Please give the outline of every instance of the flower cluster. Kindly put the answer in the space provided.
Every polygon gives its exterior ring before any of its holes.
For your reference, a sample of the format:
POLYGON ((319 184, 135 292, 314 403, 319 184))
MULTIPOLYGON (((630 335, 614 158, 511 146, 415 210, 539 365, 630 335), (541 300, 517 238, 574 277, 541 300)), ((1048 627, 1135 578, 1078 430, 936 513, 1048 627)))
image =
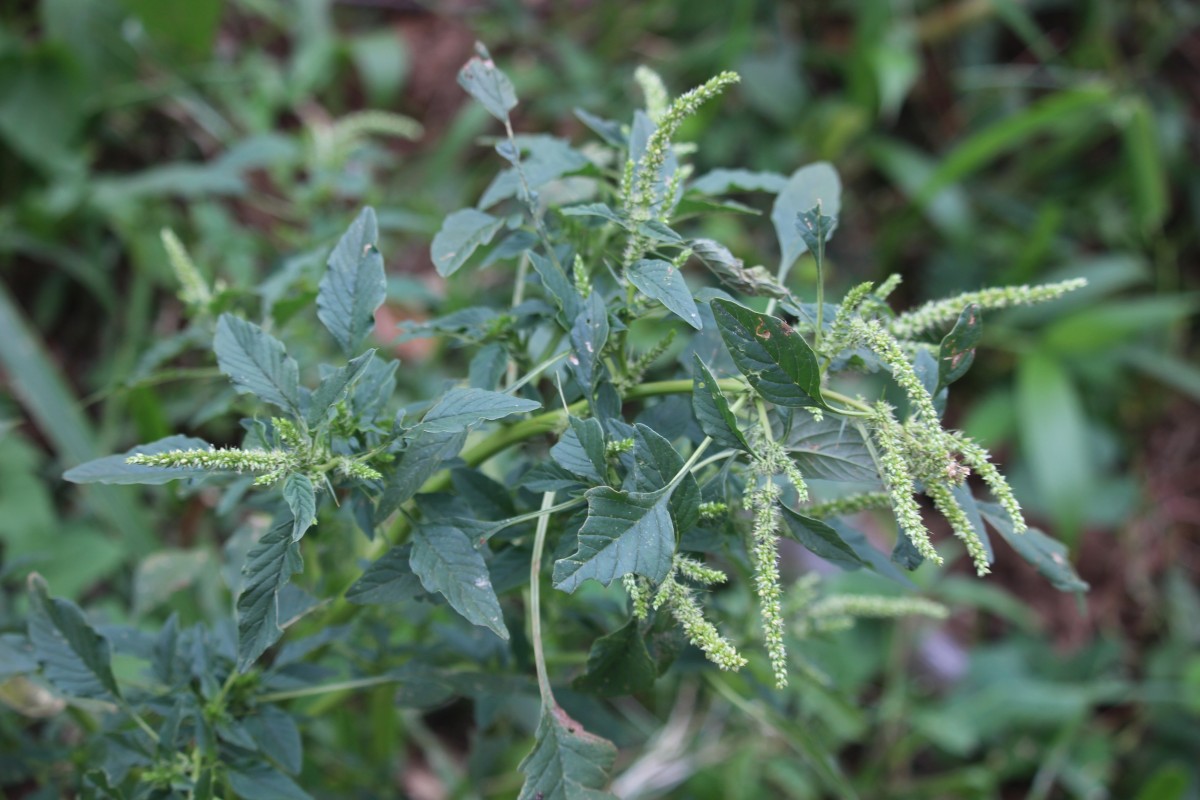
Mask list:
MULTIPOLYGON (((652 607, 657 610, 665 606, 682 628, 689 642, 704 652, 707 658, 723 670, 738 670, 747 663, 732 644, 718 632, 714 625, 703 616, 702 610, 692 591, 680 582, 679 578, 684 577, 702 584, 709 584, 725 581, 725 575, 684 556, 676 556, 671 572, 656 591, 652 607)), ((635 598, 634 603, 636 612, 638 602, 635 598)))
POLYGON ((262 473, 255 481, 255 485, 264 485, 276 482, 297 465, 296 456, 292 451, 279 449, 266 450, 229 448, 225 449, 203 449, 173 450, 160 453, 133 455, 126 459, 128 464, 165 468, 178 468, 222 472, 242 472, 262 473))
POLYGON ((1087 284, 1086 279, 1078 278, 1055 283, 1032 286, 1025 285, 990 288, 964 294, 948 299, 929 302, 911 311, 898 315, 889 326, 890 333, 900 339, 911 339, 952 322, 956 319, 966 304, 977 304, 984 309, 999 309, 1054 300, 1087 284))

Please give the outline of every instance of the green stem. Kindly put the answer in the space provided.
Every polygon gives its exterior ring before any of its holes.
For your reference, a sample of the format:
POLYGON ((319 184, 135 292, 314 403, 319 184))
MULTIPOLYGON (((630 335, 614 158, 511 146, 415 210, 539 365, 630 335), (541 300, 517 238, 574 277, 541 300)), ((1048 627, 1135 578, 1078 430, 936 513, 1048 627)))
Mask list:
POLYGON ((555 702, 548 678, 542 636, 540 610, 540 575, 543 552, 550 519, 550 511, 554 506, 555 492, 548 492, 543 495, 542 508, 543 515, 538 520, 531 559, 530 576, 530 602, 531 636, 533 645, 537 678, 543 706, 551 705, 555 702))
POLYGON ((398 678, 391 676, 376 676, 373 677, 300 688, 296 689, 265 693, 256 697, 257 701, 261 703, 270 703, 336 692, 341 692, 395 682, 398 678))

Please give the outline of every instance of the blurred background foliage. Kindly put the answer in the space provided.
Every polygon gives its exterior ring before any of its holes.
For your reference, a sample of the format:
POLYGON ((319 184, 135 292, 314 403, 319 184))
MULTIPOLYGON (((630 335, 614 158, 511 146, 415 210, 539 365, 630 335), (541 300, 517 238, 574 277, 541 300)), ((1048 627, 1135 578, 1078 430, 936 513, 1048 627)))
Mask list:
MULTIPOLYGON (((37 568, 56 590, 114 618, 152 620, 175 590, 210 583, 223 539, 203 503, 109 487, 67 489, 57 477, 65 467, 182 429, 227 442, 229 390, 179 327, 181 308, 159 230, 175 230, 204 274, 223 283, 222 303, 271 308, 279 325, 312 301, 324 251, 362 203, 379 208, 390 278, 383 344, 393 323, 478 303, 480 292, 506 293, 507 274, 494 270, 446 288, 431 269, 427 244, 445 212, 473 203, 497 166, 480 139, 491 128, 454 82, 476 39, 484 40, 518 86, 517 130, 581 137, 575 107, 623 120, 639 102, 632 69, 646 63, 677 93, 731 67, 744 82, 689 123, 682 138, 699 141, 698 170, 727 166, 787 172, 818 159, 834 162, 845 183, 841 224, 829 250, 834 292, 899 271, 903 304, 988 285, 1088 277, 1088 289, 1057 305, 987 318, 983 353, 950 404, 951 419, 996 451, 1035 520, 1069 544, 1092 591, 1083 605, 1049 590, 1009 552, 982 586, 950 571, 921 573, 924 589, 959 610, 946 625, 869 626, 805 645, 807 656, 838 680, 739 705, 705 683, 700 667, 661 685, 658 702, 597 733, 643 748, 618 785, 626 797, 822 797, 811 737, 823 738, 863 797, 1200 798, 1200 470, 1200 376, 1196 348, 1200 245, 1200 5, 1182 0, 981 0, 811 3, 576 0, 188 0, 17 0, 0 14, 0 629, 15 626, 22 576, 37 568), (804 719, 781 714, 798 702, 804 719)), ((423 797, 508 796, 516 787, 474 782, 521 755, 495 741, 461 764, 471 718, 458 708, 362 718, 352 706, 331 709, 310 729, 312 769, 341 777, 346 795, 423 797)), ((0 710, 0 786, 28 792, 67 751, 63 723, 0 710)), ((461 357, 425 340, 402 344, 405 403, 466 368, 461 357)), ((772 264, 770 228, 713 215, 698 229, 753 263, 772 264)), ((202 617, 224 602, 196 587, 189 613, 202 617)), ((791 280, 806 292, 816 275, 802 263, 791 280)), ((0 700, 19 710, 23 701, 8 683, 0 700)))

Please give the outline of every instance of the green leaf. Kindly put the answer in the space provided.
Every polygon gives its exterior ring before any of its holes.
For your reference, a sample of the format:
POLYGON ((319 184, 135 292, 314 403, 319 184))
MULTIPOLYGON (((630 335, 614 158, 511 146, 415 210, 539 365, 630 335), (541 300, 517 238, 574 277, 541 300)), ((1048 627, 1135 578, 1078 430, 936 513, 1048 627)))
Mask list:
POLYGON ((680 271, 667 261, 656 259, 642 259, 633 264, 626 273, 629 280, 641 293, 661 303, 695 329, 702 329, 702 324, 698 310, 689 288, 680 271))
POLYGON ((782 420, 777 420, 776 437, 792 457, 801 473, 807 478, 854 483, 879 484, 879 479, 873 458, 857 427, 848 423, 845 418, 826 417, 818 421, 806 412, 792 414, 790 425, 785 425, 782 420))
POLYGON ((327 262, 327 271, 320 283, 317 299, 318 317, 347 354, 357 352, 362 342, 375 326, 374 314, 386 299, 387 283, 382 256, 377 249, 378 229, 375 213, 371 207, 365 207, 336 245, 327 262))
POLYGON ((1000 504, 977 501, 977 507, 982 516, 1019 555, 1032 565, 1059 591, 1076 593, 1088 591, 1089 585, 1079 577, 1069 559, 1069 551, 1065 545, 1035 528, 1028 528, 1021 534, 1014 533, 1012 520, 1000 504))
POLYGON ((586 672, 574 680, 572 685, 574 689, 604 697, 613 697, 638 693, 651 690, 658 675, 657 665, 649 653, 636 620, 631 620, 623 628, 595 640, 588 656, 586 672))
POLYGON ((544 288, 561 311, 559 318, 564 328, 568 330, 577 323, 578 317, 585 307, 583 299, 557 263, 535 252, 530 251, 531 263, 541 279, 544 288))
POLYGON ((655 583, 661 582, 669 572, 675 547, 675 533, 670 512, 672 489, 666 488, 650 493, 617 491, 608 487, 598 487, 587 491, 588 515, 578 534, 577 552, 554 563, 553 578, 555 588, 572 593, 585 579, 595 579, 607 586, 620 577, 633 573, 642 575, 655 583))
POLYGON ((600 422, 596 418, 581 419, 571 416, 569 420, 569 428, 550 450, 550 455, 555 463, 579 477, 597 484, 607 483, 607 466, 604 433, 600 422))
POLYGON ((366 374, 372 363, 376 350, 372 349, 349 361, 346 365, 331 372, 324 378, 312 394, 306 420, 309 426, 316 426, 323 422, 331 409, 345 398, 359 380, 366 374))
POLYGON ((960 378, 965 374, 973 362, 976 348, 982 336, 982 318, 980 305, 972 303, 964 308, 954 326, 941 342, 938 357, 938 382, 934 396, 944 388, 960 378))
POLYGON ((592 292, 586 300, 582 301, 580 309, 570 330, 570 336, 573 352, 568 361, 569 367, 585 392, 590 396, 599 380, 604 374, 601 364, 601 353, 607 341, 610 330, 606 308, 599 292, 592 292))
POLYGON ((427 480, 440 469, 443 462, 456 456, 464 445, 467 435, 466 431, 448 432, 433 432, 426 430, 418 430, 387 474, 384 491, 378 502, 376 521, 381 522, 416 494, 427 480))
POLYGON ((788 177, 772 172, 759 172, 742 169, 727 169, 719 168, 711 171, 696 179, 688 185, 688 190, 708 195, 721 195, 733 191, 744 192, 757 191, 777 193, 783 190, 788 184, 788 177))
POLYGON ((786 297, 788 293, 763 266, 746 268, 742 259, 737 258, 724 246, 712 240, 706 239, 695 239, 690 242, 693 253, 715 275, 725 284, 738 291, 754 296, 786 297))
POLYGON ((266 762, 261 760, 230 766, 227 769, 228 782, 238 797, 266 800, 311 800, 311 796, 300 787, 290 778, 266 762))
MULTIPOLYGON (((666 488, 683 467, 684 460, 667 439, 646 425, 638 422, 635 427, 634 467, 631 474, 632 488, 640 493, 652 492, 666 488)), ((673 492, 670 501, 670 510, 675 529, 684 534, 699 522, 700 490, 695 478, 689 473, 684 475, 673 492)))
POLYGON ((623 126, 618 122, 599 117, 581 108, 575 107, 574 112, 575 116, 607 143, 617 148, 625 148, 627 144, 627 138, 623 130, 623 126))
POLYGON ((813 253, 820 266, 825 243, 836 229, 837 225, 837 220, 835 216, 824 215, 822 205, 818 204, 807 210, 798 214, 796 220, 796 228, 808 251, 813 253))
POLYGON ((821 204, 822 213, 836 219, 840 212, 841 183, 832 165, 825 162, 818 162, 799 169, 789 179, 778 195, 772 209, 771 217, 781 249, 779 281, 783 281, 795 260, 809 249, 796 224, 797 216, 821 204))
POLYGON ((121 695, 111 668, 111 656, 108 640, 89 625, 79 607, 67 600, 49 597, 47 584, 36 572, 29 575, 30 609, 28 624, 28 635, 34 647, 34 655, 42 667, 45 677, 61 691, 72 697, 95 698, 121 695))
POLYGON ((133 455, 162 453, 174 450, 209 449, 212 445, 200 439, 179 435, 174 435, 151 443, 138 445, 123 453, 104 457, 83 463, 65 472, 62 477, 68 481, 79 484, 89 483, 161 485, 173 480, 203 476, 207 471, 197 469, 158 467, 128 464, 127 459, 133 455))
POLYGON ((362 575, 347 591, 345 596, 347 601, 358 605, 373 604, 391 604, 413 599, 420 596, 424 593, 420 580, 413 571, 410 564, 412 545, 408 544, 391 548, 384 555, 369 566, 362 575))
POLYGON ((463 531, 447 524, 427 524, 418 526, 413 530, 410 566, 428 592, 442 594, 456 611, 473 624, 489 628, 504 640, 509 638, 501 609, 482 555, 463 531))
POLYGON ((292 575, 304 569, 299 544, 292 539, 293 521, 289 519, 274 526, 249 550, 242 571, 242 589, 236 603, 238 631, 237 666, 239 672, 245 672, 282 634, 279 617, 279 594, 290 581, 292 575))
MULTIPOLYGON (((561 177, 587 168, 591 163, 583 154, 571 147, 567 140, 547 135, 528 135, 515 137, 519 151, 530 153, 521 163, 521 170, 530 190, 534 191, 561 177)), ((485 209, 506 198, 520 196, 524 201, 524 188, 516 167, 499 172, 487 188, 477 204, 478 208, 485 209)))
POLYGON ((693 354, 694 363, 692 403, 694 411, 702 431, 716 442, 725 447, 750 451, 750 447, 739 427, 726 398, 721 390, 717 381, 698 354, 693 354))
POLYGON ((716 299, 711 304, 717 325, 734 361, 750 383, 766 400, 777 405, 792 407, 813 406, 828 409, 821 395, 821 376, 817 358, 804 338, 777 318, 756 312, 730 301, 716 299))
POLYGON ((526 413, 541 408, 541 403, 499 392, 470 388, 457 388, 451 390, 428 411, 419 424, 419 430, 434 433, 454 433, 484 421, 494 421, 516 414, 526 413))
POLYGON ((519 770, 527 776, 517 800, 608 800, 615 797, 604 790, 610 780, 609 775, 615 762, 617 750, 609 741, 588 732, 551 699, 543 702, 542 712, 536 732, 534 748, 519 765, 519 770))
POLYGON ((295 718, 290 714, 275 706, 260 705, 253 714, 248 715, 240 720, 241 725, 257 745, 259 750, 278 764, 288 773, 294 775, 299 773, 303 763, 302 741, 295 718))
POLYGON ((458 72, 458 83, 466 91, 492 115, 503 122, 507 120, 509 111, 517 105, 517 99, 513 85, 507 76, 498 69, 483 45, 477 43, 476 48, 479 55, 472 57, 458 72))
POLYGON ((786 526, 783 532, 800 543, 816 555, 846 570, 856 570, 868 564, 838 534, 834 528, 819 520, 801 515, 782 505, 780 506, 786 526))
POLYGON ((258 325, 228 314, 222 314, 218 321, 213 346, 220 370, 232 380, 239 393, 252 393, 264 401, 280 407, 297 418, 302 418, 302 397, 299 385, 299 369, 296 361, 287 355, 283 343, 264 331, 258 325))
POLYGON ((628 228, 628 221, 608 205, 601 203, 591 203, 560 208, 558 212, 565 216, 592 216, 601 218, 625 228, 628 228))
POLYGON ((452 274, 465 264, 478 247, 488 244, 503 225, 503 220, 473 208, 466 208, 452 213, 445 218, 440 229, 433 239, 431 250, 431 257, 439 275, 446 277, 452 274))
POLYGON ((315 524, 316 506, 315 491, 311 480, 304 474, 295 473, 288 475, 284 481, 282 490, 284 498, 293 515, 293 524, 292 535, 293 541, 299 542, 309 527, 315 524))

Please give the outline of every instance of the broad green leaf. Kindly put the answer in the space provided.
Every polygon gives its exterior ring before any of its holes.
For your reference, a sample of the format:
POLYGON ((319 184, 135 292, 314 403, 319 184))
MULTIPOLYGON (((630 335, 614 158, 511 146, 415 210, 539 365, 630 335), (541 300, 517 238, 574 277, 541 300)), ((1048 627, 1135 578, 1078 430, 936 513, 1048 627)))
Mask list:
POLYGON ((995 503, 977 502, 978 510, 983 517, 1018 554, 1037 569, 1055 588, 1065 592, 1079 593, 1089 590, 1089 584, 1082 580, 1069 560, 1069 551, 1065 545, 1035 528, 1028 528, 1021 534, 1014 533, 1012 521, 1003 507, 995 503))
POLYGON ((954 326, 941 342, 938 355, 938 380, 935 395, 945 387, 962 377, 973 363, 976 348, 982 336, 982 321, 981 308, 976 304, 970 304, 964 308, 954 326))
POLYGON ((779 281, 783 281, 796 259, 806 251, 808 247, 796 226, 797 216, 821 204, 822 213, 836 219, 840 212, 841 183, 833 167, 825 162, 818 162, 799 169, 789 179, 778 195, 772 209, 771 217, 781 249, 781 255, 779 281))
POLYGON ((890 556, 891 561, 907 570, 912 571, 920 567, 925 558, 917 549, 905 532, 901 530, 897 534, 896 541, 890 556))
POLYGON ((276 706, 268 705, 259 705, 253 714, 243 717, 239 722, 255 743, 260 751, 282 767, 288 773, 294 775, 299 773, 303 760, 302 741, 295 718, 290 714, 276 706))
POLYGON ((559 440, 550 450, 550 455, 555 463, 579 477, 597 484, 607 483, 607 467, 604 432, 600 423, 596 418, 581 419, 571 416, 569 420, 569 429, 563 433, 559 440))
POLYGON ((494 421, 516 414, 526 413, 541 408, 541 403, 499 392, 470 388, 457 388, 451 390, 428 411, 419 424, 419 430, 431 433, 454 433, 484 421, 494 421))
POLYGON ((481 44, 477 44, 476 49, 479 55, 472 57, 458 72, 458 83, 466 91, 492 115, 503 122, 507 120, 509 111, 517 105, 517 99, 513 85, 507 76, 495 65, 487 51, 481 44))
POLYGON ((759 191, 773 193, 778 193, 786 187, 788 180, 786 176, 772 172, 753 171, 742 169, 729 169, 719 168, 702 175, 689 184, 688 190, 708 195, 719 195, 735 191, 742 192, 759 191))
POLYGON ((252 393, 264 401, 280 407, 297 418, 302 418, 302 396, 299 384, 299 369, 296 361, 287 355, 283 343, 255 324, 229 314, 222 314, 218 321, 213 346, 220 370, 232 380, 239 393, 252 393))
POLYGON ((680 271, 669 262, 657 259, 643 259, 638 261, 629 268, 626 274, 631 283, 646 296, 658 301, 694 328, 701 329, 702 325, 698 310, 689 288, 680 271))
POLYGON ((81 464, 65 472, 62 478, 73 483, 137 484, 158 485, 174 480, 204 476, 207 471, 198 469, 157 467, 127 464, 127 459, 133 455, 169 452, 174 450, 209 449, 212 445, 200 439, 179 435, 175 435, 147 444, 137 445, 124 453, 100 458, 81 464))
POLYGON ((590 397, 597 382, 604 375, 600 357, 609 335, 609 325, 607 311, 600 293, 594 291, 584 300, 570 330, 570 338, 573 352, 568 360, 568 365, 581 386, 590 397))
POLYGON ((841 538, 835 529, 822 521, 801 515, 782 505, 780 506, 786 526, 783 532, 800 543, 816 555, 846 570, 855 570, 867 565, 854 549, 841 538))
MULTIPOLYGON (((354 414, 369 419, 373 419, 383 413, 394 393, 396 381, 395 375, 399 362, 393 359, 383 359, 376 357, 368 360, 363 373, 354 386, 349 398, 351 409, 354 414)), ((322 387, 319 386, 313 397, 313 406, 317 405, 317 396, 322 395, 322 387)))
POLYGON ((818 421, 806 412, 793 413, 790 425, 784 425, 782 418, 775 421, 777 438, 792 457, 801 473, 807 478, 844 482, 877 484, 879 479, 873 458, 858 428, 843 418, 828 416, 818 421))
POLYGON ((0 683, 13 676, 26 674, 36 671, 39 665, 33 647, 26 637, 16 633, 10 634, 0 634, 0 683))
POLYGON ((375 349, 371 349, 327 375, 312 394, 306 420, 309 426, 316 426, 323 422, 332 408, 343 400, 370 368, 375 354, 375 349))
MULTIPOLYGON (((635 445, 633 453, 633 469, 631 473, 632 489, 645 493, 657 491, 666 487, 683 468, 684 460, 667 439, 646 425, 638 422, 634 427, 635 445)), ((684 476, 673 492, 669 506, 675 529, 681 533, 686 533, 699 522, 700 489, 694 477, 689 473, 684 476)))
POLYGON ((470 387, 488 390, 494 390, 497 386, 507 367, 509 356, 503 346, 497 343, 486 344, 471 360, 468 369, 468 383, 470 387))
POLYGON ((456 211, 447 216, 433 240, 431 248, 431 257, 439 275, 446 277, 452 274, 464 265, 477 248, 488 244, 503 225, 503 220, 473 208, 469 208, 456 211))
POLYGON ((46 582, 36 573, 29 575, 30 609, 28 621, 28 634, 34 648, 34 656, 41 665, 46 678, 66 695, 74 697, 95 698, 121 695, 111 668, 111 653, 108 641, 89 624, 78 606, 66 600, 49 597, 46 582))
POLYGON ((683 237, 664 223, 657 220, 648 220, 637 225, 637 231, 652 241, 664 242, 664 243, 682 246, 685 241, 683 237))
POLYGON ((587 491, 588 515, 578 534, 577 552, 554 563, 553 578, 555 588, 572 593, 585 579, 596 579, 606 586, 626 574, 640 574, 655 583, 661 582, 669 572, 675 548, 675 533, 670 514, 671 489, 666 488, 650 493, 617 491, 608 487, 598 487, 587 491))
POLYGON ((692 405, 702 431, 716 442, 725 447, 750 451, 750 447, 739 427, 736 418, 730 409, 728 401, 721 390, 717 381, 699 355, 693 354, 694 359, 692 405))
POLYGON ((443 461, 455 457, 463 447, 467 436, 466 431, 436 433, 426 430, 418 430, 386 475, 384 491, 379 500, 376 513, 378 522, 382 522, 391 514, 416 494, 427 480, 440 469, 443 461))
POLYGON ((777 405, 792 407, 813 406, 827 408, 821 394, 821 375, 817 358, 804 338, 777 318, 753 311, 733 302, 717 299, 711 304, 715 320, 734 361, 750 383, 766 400, 777 405))
POLYGON ((387 283, 382 256, 377 249, 378 228, 374 210, 370 207, 365 207, 336 245, 327 262, 328 269, 320 283, 317 299, 317 316, 347 354, 357 352, 361 344, 374 327, 374 314, 386 299, 387 283))
POLYGON ((657 666, 648 651, 636 620, 632 620, 619 630, 595 640, 588 656, 586 672, 574 680, 572 685, 574 689, 604 697, 612 697, 638 693, 651 690, 658 675, 657 666))
POLYGON ((420 580, 412 570, 410 563, 412 544, 408 544, 392 548, 367 568, 362 575, 346 592, 346 600, 355 604, 391 604, 413 599, 424 593, 420 580))
POLYGON ((226 772, 229 784, 237 796, 245 798, 260 798, 264 800, 311 800, 311 796, 307 793, 290 778, 262 759, 228 766, 226 772))
POLYGON ((620 123, 599 117, 581 108, 574 108, 574 115, 607 143, 617 148, 625 148, 627 144, 627 138, 620 123))
POLYGON ((305 474, 295 473, 287 476, 284 481, 282 490, 284 498, 293 515, 292 539, 298 543, 309 527, 315 524, 316 506, 315 491, 311 480, 305 474))
POLYGON ((236 603, 238 632, 237 667, 239 672, 245 672, 282 634, 280 623, 279 594, 290 581, 293 574, 303 570, 303 561, 298 543, 293 540, 293 521, 288 519, 268 530, 249 551, 242 569, 242 587, 236 603))
POLYGON ((519 769, 527 777, 517 800, 612 800, 615 796, 604 790, 610 780, 610 775, 618 751, 609 741, 588 732, 551 699, 544 701, 541 717, 536 731, 534 748, 519 765, 519 769))
POLYGON ((442 594, 456 611, 473 624, 489 628, 498 636, 507 640, 509 635, 483 556, 464 532, 452 526, 444 524, 422 524, 413 529, 410 566, 428 592, 442 594))
POLYGON ((604 219, 623 227, 628 227, 628 222, 616 211, 606 204, 600 203, 591 203, 561 208, 558 212, 565 216, 592 216, 604 219))

